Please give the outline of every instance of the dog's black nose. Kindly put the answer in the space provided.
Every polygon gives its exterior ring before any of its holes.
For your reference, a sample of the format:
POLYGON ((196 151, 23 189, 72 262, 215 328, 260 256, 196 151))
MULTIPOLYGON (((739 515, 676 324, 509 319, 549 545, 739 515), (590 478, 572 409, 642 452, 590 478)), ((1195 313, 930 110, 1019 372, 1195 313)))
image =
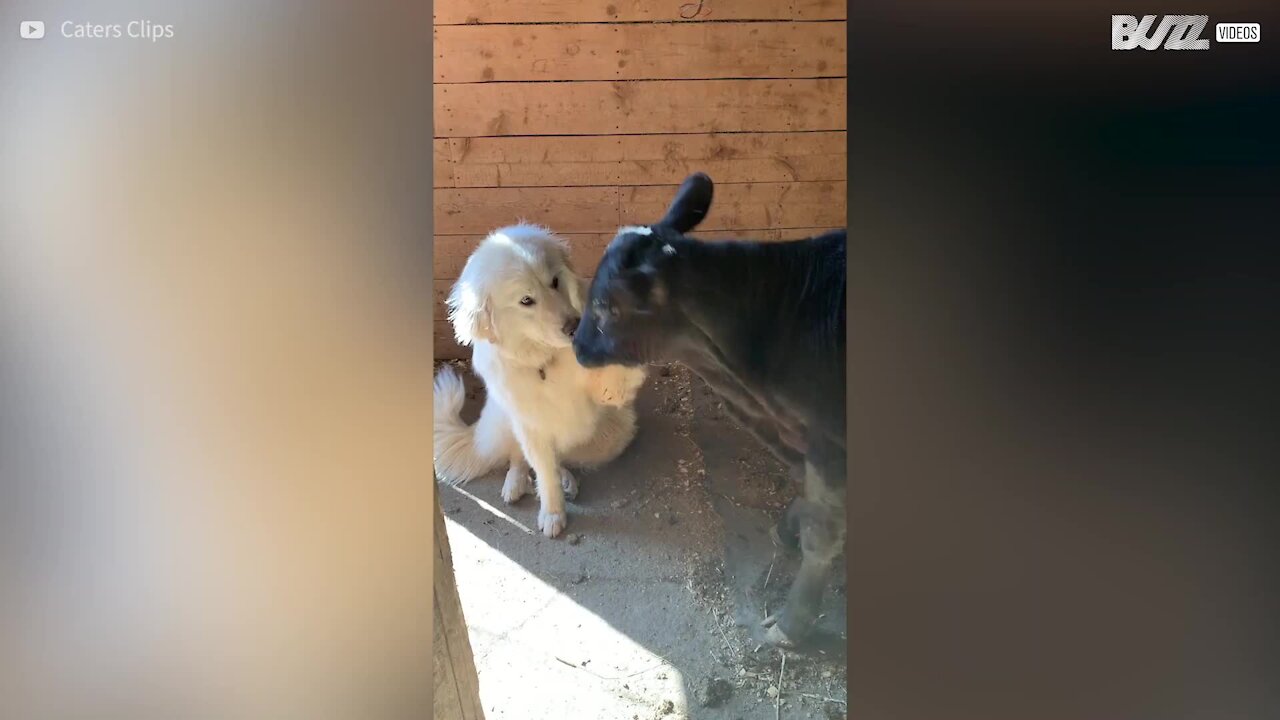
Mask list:
POLYGON ((576 331, 580 322, 580 318, 574 317, 576 318, 571 318, 565 322, 563 329, 566 335, 572 337, 576 331))

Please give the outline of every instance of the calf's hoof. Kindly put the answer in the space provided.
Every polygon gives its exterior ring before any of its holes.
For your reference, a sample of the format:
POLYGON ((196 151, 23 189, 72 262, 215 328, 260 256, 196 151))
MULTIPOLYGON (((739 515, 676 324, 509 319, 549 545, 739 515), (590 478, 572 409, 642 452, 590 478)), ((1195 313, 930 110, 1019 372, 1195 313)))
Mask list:
POLYGON ((762 626, 767 628, 766 639, 772 644, 786 648, 795 648, 810 638, 818 619, 817 607, 792 598, 781 610, 762 621, 762 626))
POLYGON ((765 639, 771 645, 785 649, 792 649, 796 647, 797 641, 788 636, 777 623, 780 615, 776 613, 762 621, 762 626, 766 628, 765 639))
POLYGON ((800 542, 799 533, 788 526, 785 517, 772 527, 769 532, 771 540, 776 547, 788 552, 792 553, 800 549, 800 542))

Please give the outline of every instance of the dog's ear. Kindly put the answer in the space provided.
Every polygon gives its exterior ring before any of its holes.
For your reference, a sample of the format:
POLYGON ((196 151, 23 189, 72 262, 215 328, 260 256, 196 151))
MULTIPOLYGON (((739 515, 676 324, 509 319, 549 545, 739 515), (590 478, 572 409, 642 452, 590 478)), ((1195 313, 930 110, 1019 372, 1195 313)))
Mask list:
POLYGON ((713 184, 709 176, 704 173, 698 172, 689 176, 683 181, 665 215, 656 225, 667 226, 682 234, 688 232, 697 226, 705 217, 709 210, 713 195, 713 184))
POLYGON ((564 270, 564 281, 567 286, 567 292, 570 304, 581 316, 585 309, 586 297, 588 288, 585 280, 577 275, 567 263, 564 270))
POLYGON ((461 279, 452 289, 446 301, 449 311, 449 319, 453 326, 457 341, 464 346, 468 346, 479 340, 497 343, 498 337, 488 297, 483 296, 470 282, 461 279))
POLYGON ((551 236, 556 240, 555 251, 558 256, 560 270, 558 274, 563 285, 571 306, 581 315, 584 311, 587 288, 584 280, 576 273, 570 256, 568 243, 557 236, 551 236))

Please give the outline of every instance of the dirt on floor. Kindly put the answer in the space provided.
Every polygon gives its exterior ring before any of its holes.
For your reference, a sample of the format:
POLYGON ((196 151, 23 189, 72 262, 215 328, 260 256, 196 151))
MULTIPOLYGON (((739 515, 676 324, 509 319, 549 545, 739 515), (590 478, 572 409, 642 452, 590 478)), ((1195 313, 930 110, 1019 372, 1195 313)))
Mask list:
MULTIPOLYGON (((580 495, 568 505, 570 517, 565 536, 551 540, 536 532, 537 498, 530 495, 511 507, 500 500, 501 472, 459 488, 440 487, 460 593, 476 657, 486 717, 519 719, 648 720, 655 718, 781 718, 825 720, 846 717, 845 570, 838 559, 816 636, 803 650, 784 652, 763 643, 761 620, 781 606, 800 557, 775 548, 768 532, 796 490, 778 462, 724 413, 720 399, 687 369, 677 366, 655 366, 637 401, 639 432, 632 446, 615 462, 592 473, 579 472, 580 495)), ((463 364, 457 364, 469 387, 465 419, 475 421, 484 390, 463 364)))

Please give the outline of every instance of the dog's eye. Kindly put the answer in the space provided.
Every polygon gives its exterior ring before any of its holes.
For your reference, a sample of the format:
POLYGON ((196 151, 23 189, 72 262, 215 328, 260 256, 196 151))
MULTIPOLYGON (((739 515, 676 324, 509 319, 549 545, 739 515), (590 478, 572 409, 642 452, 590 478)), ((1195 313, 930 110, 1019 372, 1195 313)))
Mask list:
POLYGON ((527 307, 535 305, 535 300, 529 296, 525 296, 520 300, 520 304, 527 307))
POLYGON ((552 280, 550 286, 553 289, 558 289, 559 285, 559 280, 558 276, 554 276, 552 280))

